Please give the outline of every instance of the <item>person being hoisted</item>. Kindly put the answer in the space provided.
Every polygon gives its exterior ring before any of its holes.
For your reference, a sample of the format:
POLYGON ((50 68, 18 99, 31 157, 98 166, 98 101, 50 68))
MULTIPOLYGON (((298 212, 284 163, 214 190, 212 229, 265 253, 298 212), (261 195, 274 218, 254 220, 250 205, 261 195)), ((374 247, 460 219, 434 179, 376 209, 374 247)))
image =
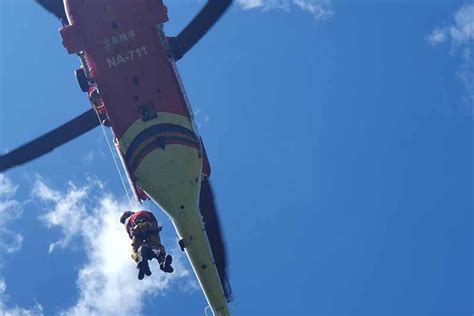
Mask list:
POLYGON ((153 250, 154 256, 158 261, 161 270, 168 273, 173 273, 173 268, 171 267, 172 257, 166 253, 165 249, 161 242, 159 233, 162 229, 158 224, 156 217, 150 212, 142 210, 137 212, 125 211, 120 218, 120 222, 125 225, 126 230, 132 242, 132 252, 131 257, 137 264, 137 269, 139 269, 138 279, 143 280, 145 273, 148 277, 151 273, 147 261, 153 258, 142 258, 139 252, 139 248, 145 244, 153 250))

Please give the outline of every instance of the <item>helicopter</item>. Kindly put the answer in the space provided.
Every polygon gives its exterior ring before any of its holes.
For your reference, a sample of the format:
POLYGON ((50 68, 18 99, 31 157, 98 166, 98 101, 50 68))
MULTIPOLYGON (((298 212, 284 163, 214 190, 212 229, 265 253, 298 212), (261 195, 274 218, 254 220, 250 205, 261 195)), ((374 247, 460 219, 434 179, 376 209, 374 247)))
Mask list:
POLYGON ((205 148, 196 126, 191 108, 175 64, 203 37, 231 5, 232 0, 209 0, 184 29, 174 37, 166 36, 162 27, 168 20, 167 8, 162 0, 34 0, 59 19, 63 25, 60 31, 63 44, 69 54, 77 54, 82 64, 75 72, 79 87, 89 98, 92 108, 55 129, 5 154, 0 156, 0 172, 21 165, 50 152, 102 124, 112 130, 115 147, 133 193, 139 203, 150 198, 170 217, 178 236, 180 249, 186 253, 207 301, 214 315, 222 316, 229 315, 228 303, 233 300, 227 273, 227 258, 218 214, 210 181, 211 169, 205 148))

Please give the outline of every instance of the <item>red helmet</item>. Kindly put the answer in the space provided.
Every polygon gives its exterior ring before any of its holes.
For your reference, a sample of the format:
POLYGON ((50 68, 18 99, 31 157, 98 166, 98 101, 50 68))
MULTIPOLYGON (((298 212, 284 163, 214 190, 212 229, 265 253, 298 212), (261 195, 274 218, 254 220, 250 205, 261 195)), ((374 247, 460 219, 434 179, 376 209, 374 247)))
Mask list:
POLYGON ((123 212, 120 218, 120 222, 123 224, 125 223, 126 219, 130 217, 130 216, 134 214, 134 212, 130 211, 127 211, 123 212))

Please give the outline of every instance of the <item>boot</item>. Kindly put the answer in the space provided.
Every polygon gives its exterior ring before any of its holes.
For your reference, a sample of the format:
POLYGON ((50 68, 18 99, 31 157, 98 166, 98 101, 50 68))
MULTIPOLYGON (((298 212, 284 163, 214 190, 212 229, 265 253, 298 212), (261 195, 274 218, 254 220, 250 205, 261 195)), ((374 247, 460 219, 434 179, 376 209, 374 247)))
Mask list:
POLYGON ((152 273, 149 267, 148 262, 147 263, 144 267, 143 270, 146 276, 150 276, 152 273))
POLYGON ((139 269, 138 278, 139 280, 143 280, 144 276, 144 272, 143 269, 139 269))
POLYGON ((165 272, 167 273, 171 273, 175 270, 171 267, 172 259, 171 255, 166 255, 165 259, 164 260, 160 262, 160 269, 165 272))
POLYGON ((143 279, 145 275, 150 276, 151 275, 151 271, 148 264, 148 261, 142 261, 137 264, 137 269, 139 269, 138 278, 140 280, 142 280, 143 279))

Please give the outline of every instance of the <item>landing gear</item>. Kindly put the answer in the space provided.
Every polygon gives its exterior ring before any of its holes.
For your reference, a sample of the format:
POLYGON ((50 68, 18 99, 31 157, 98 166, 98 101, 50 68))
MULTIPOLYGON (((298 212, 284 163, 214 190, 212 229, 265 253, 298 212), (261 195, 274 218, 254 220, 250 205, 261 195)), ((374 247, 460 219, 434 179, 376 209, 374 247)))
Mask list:
POLYGON ((75 71, 75 75, 82 92, 88 92, 89 90, 89 82, 84 69, 85 68, 81 67, 76 70, 75 71))

